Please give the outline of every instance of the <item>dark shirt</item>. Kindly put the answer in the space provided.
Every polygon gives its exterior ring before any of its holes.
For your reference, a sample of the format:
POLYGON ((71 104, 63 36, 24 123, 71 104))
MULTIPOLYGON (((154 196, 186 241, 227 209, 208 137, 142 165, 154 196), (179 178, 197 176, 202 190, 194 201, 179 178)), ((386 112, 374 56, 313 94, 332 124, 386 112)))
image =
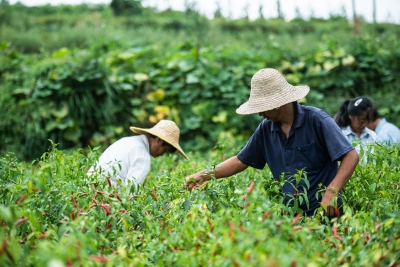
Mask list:
POLYGON ((284 174, 285 183, 281 189, 286 196, 287 203, 295 193, 294 186, 298 190, 297 194, 306 192, 309 200, 309 207, 304 200, 299 206, 307 215, 313 215, 315 210, 319 207, 323 193, 316 198, 317 191, 320 190, 319 183, 326 187, 329 185, 337 173, 338 169, 338 162, 343 156, 354 148, 331 117, 324 111, 315 107, 303 106, 294 101, 295 113, 295 118, 287 139, 280 128, 280 123, 275 123, 266 119, 262 121, 246 145, 237 156, 240 161, 249 166, 259 169, 263 169, 266 163, 270 168, 273 176, 276 180, 280 179, 281 174, 284 174), (293 176, 300 170, 305 170, 309 184, 309 189, 303 179, 297 186, 293 176))

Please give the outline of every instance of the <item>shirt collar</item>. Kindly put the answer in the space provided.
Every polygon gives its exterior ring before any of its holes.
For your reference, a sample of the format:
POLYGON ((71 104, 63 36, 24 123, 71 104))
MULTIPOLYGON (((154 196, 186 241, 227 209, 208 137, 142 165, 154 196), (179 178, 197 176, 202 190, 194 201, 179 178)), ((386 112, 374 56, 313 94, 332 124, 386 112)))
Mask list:
POLYGON ((150 152, 149 146, 149 142, 147 136, 143 134, 141 135, 139 135, 139 136, 141 140, 145 146, 148 152, 150 152))
MULTIPOLYGON (((295 129, 301 127, 305 119, 305 113, 303 108, 296 100, 294 103, 293 101, 294 109, 294 120, 292 125, 292 129, 295 129)), ((280 127, 281 123, 279 122, 273 122, 272 125, 272 131, 280 131, 280 127)))
MULTIPOLYGON (((357 137, 358 139, 358 135, 354 133, 351 129, 350 125, 349 125, 346 127, 342 128, 342 130, 343 134, 347 136, 349 135, 353 135, 357 137)), ((362 132, 361 131, 360 139, 362 139, 370 134, 368 132, 367 129, 368 128, 364 128, 362 132)))

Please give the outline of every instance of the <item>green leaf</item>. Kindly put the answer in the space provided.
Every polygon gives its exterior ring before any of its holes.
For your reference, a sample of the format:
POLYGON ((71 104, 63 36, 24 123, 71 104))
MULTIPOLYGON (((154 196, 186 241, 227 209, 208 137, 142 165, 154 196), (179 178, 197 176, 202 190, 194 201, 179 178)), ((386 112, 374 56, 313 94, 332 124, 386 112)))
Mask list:
POLYGON ((193 74, 189 73, 186 77, 186 83, 189 84, 199 83, 199 78, 197 77, 193 74))
POLYGON ((183 206, 186 213, 189 209, 191 204, 191 203, 190 199, 186 199, 183 204, 183 206))
POLYGON ((11 222, 13 219, 12 213, 9 207, 2 205, 0 205, 0 212, 2 219, 3 219, 7 222, 11 222))
POLYGON ((53 115, 54 117, 62 119, 63 118, 67 116, 69 112, 69 109, 67 103, 63 102, 61 103, 61 107, 57 109, 55 108, 49 110, 49 113, 53 115))
POLYGON ((53 53, 52 57, 55 58, 62 58, 70 54, 72 52, 69 49, 64 47, 65 48, 62 48, 53 53))
POLYGON ((66 140, 71 141, 75 143, 78 143, 80 136, 81 138, 82 133, 81 129, 77 127, 72 127, 74 128, 69 128, 64 132, 63 136, 66 140))
POLYGON ((373 194, 375 192, 377 185, 376 183, 372 183, 369 188, 370 192, 373 194))
POLYGON ((149 80, 147 79, 149 78, 147 74, 141 73, 136 73, 136 75, 135 73, 133 77, 134 79, 134 80, 142 82, 143 81, 149 80))

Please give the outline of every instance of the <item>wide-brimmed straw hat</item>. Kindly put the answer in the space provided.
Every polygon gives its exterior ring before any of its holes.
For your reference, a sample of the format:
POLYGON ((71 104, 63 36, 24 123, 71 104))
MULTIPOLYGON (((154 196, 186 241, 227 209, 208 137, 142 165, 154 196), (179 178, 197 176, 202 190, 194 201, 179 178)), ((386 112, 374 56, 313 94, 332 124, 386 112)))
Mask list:
POLYGON ((294 86, 288 83, 282 75, 277 70, 270 68, 260 69, 252 78, 251 83, 251 88, 249 100, 240 106, 236 111, 236 113, 244 115, 253 114, 274 109, 286 104, 296 101, 303 98, 309 93, 309 86, 294 86))
POLYGON ((180 131, 178 127, 175 123, 175 122, 168 120, 160 120, 156 125, 151 128, 145 129, 147 128, 130 127, 131 130, 135 133, 140 134, 144 134, 148 133, 158 137, 174 147, 180 155, 181 155, 187 159, 189 159, 183 151, 179 144, 179 141, 180 131))

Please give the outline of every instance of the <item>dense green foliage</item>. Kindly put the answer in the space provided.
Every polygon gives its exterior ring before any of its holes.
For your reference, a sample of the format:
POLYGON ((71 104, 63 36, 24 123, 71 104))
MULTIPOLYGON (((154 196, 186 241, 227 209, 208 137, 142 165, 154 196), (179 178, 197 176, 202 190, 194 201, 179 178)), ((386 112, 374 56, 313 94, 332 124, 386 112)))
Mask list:
POLYGON ((132 191, 128 188, 111 188, 103 177, 86 177, 86 171, 98 156, 96 149, 85 155, 81 149, 71 153, 53 148, 31 164, 21 163, 11 153, 0 159, 0 175, 3 181, 0 185, 0 266, 98 266, 99 262, 105 266, 363 266, 398 266, 400 262, 400 224, 399 168, 399 147, 374 146, 374 153, 365 151, 368 164, 359 165, 350 181, 344 189, 344 214, 340 220, 328 223, 320 211, 314 217, 300 217, 293 215, 297 210, 283 205, 278 183, 274 181, 268 169, 261 171, 251 168, 231 178, 210 181, 202 187, 189 192, 182 188, 184 177, 200 169, 220 162, 224 156, 237 153, 237 148, 228 148, 222 143, 206 157, 198 153, 190 153, 191 161, 186 161, 176 155, 165 156, 154 160, 152 169, 140 191, 132 191))
POLYGON ((19 158, 30 159, 38 157, 48 148, 47 138, 59 144, 60 149, 102 145, 101 150, 120 137, 131 134, 128 129, 131 125, 147 127, 164 118, 175 120, 182 130, 182 146, 187 150, 209 149, 226 136, 235 136, 237 140, 247 139, 259 122, 257 116, 242 117, 235 114, 235 109, 248 98, 251 77, 260 68, 273 67, 281 70, 292 84, 308 84, 312 89, 304 103, 323 108, 333 115, 343 99, 359 95, 368 95, 388 120, 399 125, 400 106, 398 102, 400 63, 399 25, 362 23, 362 36, 352 36, 349 24, 343 17, 337 16, 327 20, 313 18, 307 21, 299 18, 289 22, 280 19, 230 20, 220 17, 210 21, 198 14, 193 6, 188 5, 186 12, 165 11, 160 13, 144 7, 134 16, 113 16, 110 8, 103 5, 55 6, 27 7, 17 4, 2 7, 0 14, 2 18, 0 36, 3 41, 0 45, 0 81, 2 85, 0 97, 0 153, 15 152, 19 158))

